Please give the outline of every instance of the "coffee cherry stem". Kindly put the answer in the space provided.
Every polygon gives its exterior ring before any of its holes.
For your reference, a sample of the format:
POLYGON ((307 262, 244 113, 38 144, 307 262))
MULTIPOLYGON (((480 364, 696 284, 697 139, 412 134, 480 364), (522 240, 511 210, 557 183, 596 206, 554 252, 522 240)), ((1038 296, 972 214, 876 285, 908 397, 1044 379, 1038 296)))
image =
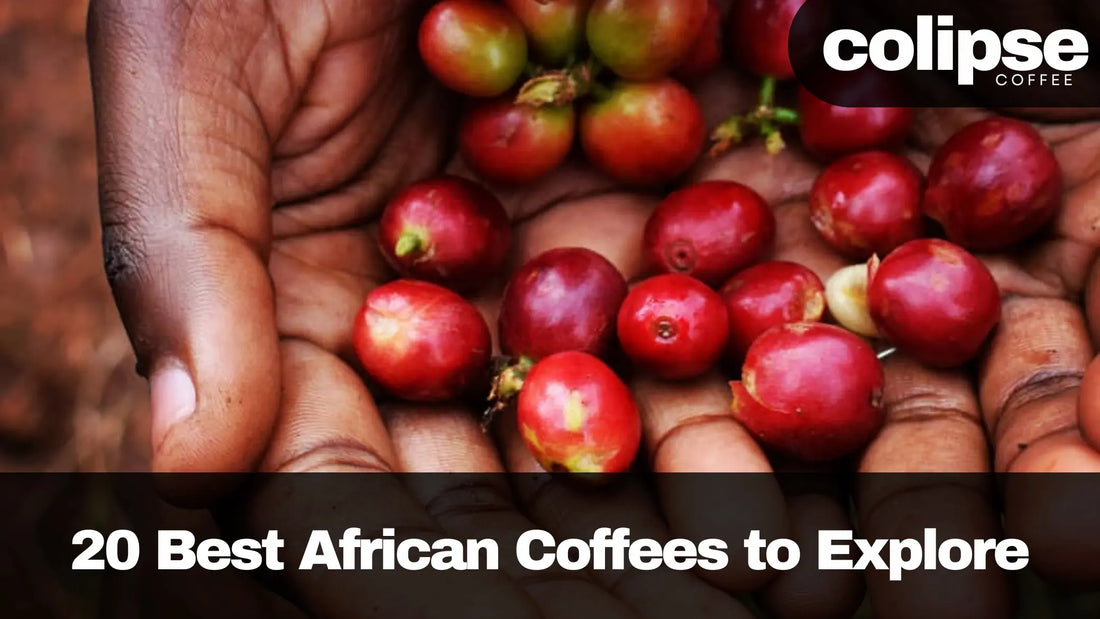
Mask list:
POLYGON ((591 93, 598 85, 595 80, 603 67, 593 58, 578 64, 572 63, 563 69, 548 71, 541 71, 522 85, 515 99, 517 104, 539 107, 550 105, 555 106, 564 106, 591 93))
POLYGON ((776 77, 768 75, 763 78, 761 84, 758 97, 759 107, 763 109, 771 109, 774 105, 775 94, 777 83, 776 77))
POLYGON ((394 247, 394 253, 397 257, 402 258, 414 253, 418 253, 424 250, 425 240, 422 233, 412 230, 405 230, 399 237, 394 247))
POLYGON ((740 143, 743 138, 742 125, 747 121, 742 115, 735 115, 722 122, 712 133, 711 138, 714 143, 708 153, 713 157, 718 156, 728 151, 733 144, 740 143))
POLYGON ((489 396, 489 405, 482 415, 481 424, 483 430, 487 432, 492 422, 498 414, 512 405, 522 388, 527 375, 534 366, 535 362, 531 357, 521 356, 516 360, 502 359, 498 360, 499 369, 494 375, 489 396))
POLYGON ((800 117, 797 111, 791 108, 777 107, 772 110, 774 120, 780 124, 793 125, 798 125, 800 121, 800 117))
POLYGON ((785 147, 785 143, 780 132, 775 126, 771 120, 761 120, 759 124, 760 133, 765 137, 766 150, 770 155, 774 155, 782 151, 785 147))
POLYGON ((728 151, 731 146, 742 141, 747 128, 755 128, 759 134, 765 138, 767 152, 774 155, 786 148, 781 133, 781 125, 797 125, 800 119, 797 110, 775 106, 775 95, 777 80, 772 76, 767 76, 762 81, 758 97, 758 104, 754 110, 746 114, 733 115, 719 125, 712 134, 711 138, 714 142, 710 150, 710 156, 716 156, 728 151))

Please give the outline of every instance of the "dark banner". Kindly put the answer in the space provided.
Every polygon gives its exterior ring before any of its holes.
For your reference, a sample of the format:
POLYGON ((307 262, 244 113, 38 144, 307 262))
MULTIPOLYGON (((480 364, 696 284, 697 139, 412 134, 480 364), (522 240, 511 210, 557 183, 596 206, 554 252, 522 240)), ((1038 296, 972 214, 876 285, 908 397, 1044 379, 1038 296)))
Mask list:
POLYGON ((1088 107, 1100 105, 1100 50, 1094 49, 1100 40, 1100 4, 1092 0, 985 0, 981 2, 960 2, 951 0, 808 0, 801 8, 792 27, 789 49, 798 80, 820 99, 843 106, 990 107, 1088 107))
POLYGON ((842 481, 821 475, 670 475, 585 478, 538 475, 349 475, 193 476, 28 474, 0 476, 0 605, 3 617, 200 617, 204 619, 262 617, 571 617, 867 617, 1080 618, 1100 616, 1100 476, 861 475, 842 481), (177 508, 161 500, 159 491, 206 485, 227 489, 241 484, 233 499, 210 511, 177 508))

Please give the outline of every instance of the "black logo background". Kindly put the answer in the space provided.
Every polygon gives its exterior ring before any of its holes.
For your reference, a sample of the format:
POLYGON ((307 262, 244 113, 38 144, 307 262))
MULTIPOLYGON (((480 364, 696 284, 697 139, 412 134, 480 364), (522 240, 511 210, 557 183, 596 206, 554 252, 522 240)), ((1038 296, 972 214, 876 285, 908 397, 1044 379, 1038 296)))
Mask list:
MULTIPOLYGON (((1100 106, 1100 3, 1093 0, 984 0, 980 2, 960 2, 947 0, 808 0, 795 18, 790 37, 789 52, 799 82, 819 98, 834 104, 852 107, 874 106, 1026 108, 1031 107, 1075 108, 1100 106), (1089 42, 1089 60, 1085 67, 1072 73, 1071 86, 1052 86, 1048 78, 1046 85, 1000 86, 996 84, 997 75, 1014 73, 1003 66, 988 72, 975 72, 973 86, 958 86, 957 57, 952 71, 917 71, 915 59, 908 69, 896 72, 880 71, 868 62, 863 70, 855 72, 837 71, 826 64, 823 52, 824 38, 837 29, 855 29, 870 38, 879 31, 892 28, 904 31, 917 42, 917 15, 953 15, 953 31, 990 29, 1000 37, 1013 29, 1031 29, 1046 38, 1054 30, 1071 29, 1081 32, 1089 42)), ((1059 72, 1044 65, 1032 74, 1059 72)), ((897 52, 893 45, 888 47, 891 57, 897 52)), ((985 53, 979 44, 974 55, 985 53)))

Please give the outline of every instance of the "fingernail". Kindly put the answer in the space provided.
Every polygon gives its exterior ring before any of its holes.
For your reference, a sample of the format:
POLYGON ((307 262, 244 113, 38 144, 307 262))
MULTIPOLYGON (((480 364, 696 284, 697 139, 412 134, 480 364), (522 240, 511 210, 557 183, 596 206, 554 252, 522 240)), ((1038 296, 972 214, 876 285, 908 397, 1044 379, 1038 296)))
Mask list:
POLYGON ((171 428, 194 413, 196 406, 196 393, 193 381, 188 373, 179 366, 167 365, 155 371, 150 380, 152 442, 154 450, 159 447, 171 428))

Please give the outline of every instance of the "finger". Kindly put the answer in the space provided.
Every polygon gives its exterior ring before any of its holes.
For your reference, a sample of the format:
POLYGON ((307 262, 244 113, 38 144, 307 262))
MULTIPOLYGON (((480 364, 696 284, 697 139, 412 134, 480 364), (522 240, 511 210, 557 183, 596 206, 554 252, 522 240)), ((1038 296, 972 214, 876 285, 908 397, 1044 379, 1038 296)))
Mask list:
POLYGON ((272 227, 275 238, 299 236, 371 220, 381 211, 390 197, 401 188, 436 173, 444 165, 452 118, 446 111, 451 109, 453 96, 427 77, 418 81, 416 64, 412 64, 400 81, 420 86, 409 93, 386 92, 387 86, 378 85, 379 99, 386 101, 381 110, 362 111, 356 119, 386 133, 369 131, 363 126, 346 126, 317 148, 304 157, 283 159, 277 170, 281 175, 280 199, 300 202, 280 203, 272 215, 272 227), (326 185, 340 188, 302 201, 317 186, 305 187, 296 179, 306 175, 337 181, 327 170, 336 167, 341 177, 349 172, 347 151, 359 158, 358 174, 349 182, 326 185), (385 122, 380 116, 399 115, 397 122, 385 122), (361 156, 370 155, 369 163, 363 167, 361 156), (386 140, 378 147, 378 139, 386 140))
POLYGON ((387 428, 396 450, 400 470, 415 473, 449 472, 464 473, 503 473, 504 469, 495 447, 478 422, 473 412, 457 404, 417 405, 406 403, 395 403, 386 408, 384 415, 387 428))
POLYGON ((1078 421, 1084 438, 1093 449, 1100 451, 1100 356, 1096 356, 1087 368, 1082 384, 1078 400, 1078 421))
MULTIPOLYGON (((299 472, 330 473, 338 472, 375 473, 370 475, 272 475, 260 477, 243 500, 237 518, 251 532, 278 530, 286 541, 286 556, 305 557, 305 545, 313 530, 325 530, 337 538, 349 527, 358 527, 366 538, 380 535, 384 529, 393 528, 396 540, 412 537, 431 543, 444 536, 421 506, 391 473, 396 468, 396 455, 372 398, 352 369, 326 351, 305 342, 287 342, 282 345, 282 369, 285 379, 281 412, 271 446, 264 459, 263 470, 279 473, 299 472)), ((313 616, 340 617, 385 617, 414 615, 428 617, 481 617, 488 606, 505 616, 540 617, 532 600, 502 573, 485 570, 420 570, 414 577, 402 570, 361 569, 290 569, 276 574, 289 594, 313 616)))
POLYGON ((1084 294, 1084 306, 1094 349, 1100 347, 1100 253, 1094 259, 1091 265, 1084 294))
POLYGON ((1100 145, 1100 123, 1094 122, 1052 127, 1042 132, 1051 144, 1060 165, 1067 190, 1063 207, 1056 221, 1056 230, 1060 236, 1078 241, 1093 248, 1100 247, 1100 164, 1092 154, 1100 145))
MULTIPOLYGON (((649 538, 663 544, 672 538, 652 498, 638 476, 619 476, 609 485, 588 489, 574 479, 549 476, 544 473, 527 450, 515 424, 514 413, 501 417, 498 431, 507 469, 517 473, 537 473, 533 475, 514 475, 512 480, 520 504, 532 520, 561 540, 565 538, 590 539, 599 527, 628 528, 631 540, 649 538)), ((613 593, 640 616, 654 619, 681 616, 704 617, 751 617, 747 610, 721 590, 705 583, 691 573, 661 568, 653 571, 642 571, 628 566, 623 570, 595 570, 590 574, 594 580, 613 593)))
MULTIPOLYGON (((745 540, 754 529, 768 540, 789 534, 785 501, 766 455, 747 431, 731 414, 728 380, 715 372, 689 382, 672 383, 645 376, 635 378, 632 388, 642 416, 644 442, 654 471, 658 473, 656 484, 662 510, 674 535, 691 539, 716 538, 730 540, 745 540), (743 473, 723 478, 730 483, 719 484, 722 476, 694 475, 672 475, 668 473, 743 473), (752 504, 754 509, 746 510, 742 506, 752 504)), ((725 570, 700 573, 703 578, 727 590, 748 591, 759 587, 775 576, 772 572, 751 570, 743 553, 732 553, 729 566, 725 570)))
MULTIPOLYGON (((1003 491, 1006 533, 1027 543, 1029 553, 1029 567, 1047 582, 1055 586, 1072 590, 1095 591, 1100 585, 1100 521, 1094 516, 1100 508, 1100 488, 1097 475, 1063 475, 1013 475, 1006 478, 1003 491)), ((1051 440, 1062 443, 1059 455, 1063 462, 1078 459, 1071 470, 1089 470, 1094 473, 1100 470, 1096 463, 1095 452, 1069 437, 1051 440)))
POLYGON ((496 540, 503 551, 501 557, 503 571, 514 579, 536 602, 545 617, 569 619, 579 616, 623 618, 635 615, 583 573, 569 572, 556 564, 549 569, 537 573, 524 569, 516 559, 516 553, 506 550, 519 547, 517 541, 524 532, 537 527, 517 511, 508 482, 494 445, 470 412, 454 405, 429 407, 402 405, 387 408, 385 418, 397 451, 401 470, 414 474, 405 477, 407 486, 437 524, 450 534, 463 538, 496 540), (451 472, 443 475, 430 475, 442 471, 451 472))
POLYGON ((995 471, 1025 471, 1043 462, 1051 466, 1058 466, 1058 454, 1064 447, 1055 438, 1079 435, 1076 403, 1081 379, 1093 353, 1081 309, 1070 302, 1053 299, 1012 297, 1003 302, 1001 323, 993 337, 980 371, 980 401, 985 423, 995 450, 995 471))
POLYGON ((989 469, 989 450, 981 420, 977 396, 968 378, 962 372, 930 369, 901 354, 894 354, 883 362, 885 380, 883 402, 885 413, 884 426, 862 456, 859 471, 867 473, 987 473, 989 469))
POLYGON ((393 274, 380 254, 372 231, 358 228, 313 234, 307 237, 292 237, 276 241, 269 262, 269 268, 276 296, 278 332, 283 336, 311 342, 351 362, 355 358, 352 346, 352 325, 367 293, 376 286, 392 278, 393 274))
POLYGON ((639 376, 634 381, 632 387, 642 415, 644 439, 655 472, 711 472, 772 473, 767 457, 745 428, 735 420, 730 409, 730 394, 727 379, 715 371, 702 377, 686 382, 667 382, 648 376, 639 376))
POLYGON ((275 472, 300 472, 341 470, 371 472, 392 472, 395 468, 395 455, 385 427, 378 413, 373 399, 356 373, 336 357, 311 343, 289 340, 281 345, 284 386, 280 418, 260 470, 275 472))
MULTIPOLYGON (((990 457, 975 390, 962 371, 929 369, 898 353, 884 361, 885 386, 883 403, 886 415, 884 427, 862 456, 857 491, 861 528, 876 538, 922 538, 924 527, 936 528, 942 538, 985 539, 998 535, 989 477, 990 457)), ((873 606, 882 617, 970 616, 1005 617, 1011 602, 1010 581, 1002 570, 943 573, 924 571, 909 572, 898 582, 890 582, 888 574, 868 571, 867 582, 873 606)))
POLYGON ((818 544, 819 532, 823 530, 844 530, 852 528, 848 513, 837 497, 812 492, 793 494, 787 498, 791 524, 790 538, 801 548, 801 561, 791 570, 782 572, 758 593, 757 598, 770 613, 780 619, 846 619, 852 617, 864 597, 864 583, 860 573, 852 571, 826 571, 818 569, 819 559, 818 544))
MULTIPOLYGON (((383 143, 389 133, 398 127, 398 137, 417 138, 415 149, 423 148, 424 144, 443 143, 443 137, 432 138, 427 132, 443 126, 421 122, 419 127, 408 127, 409 119, 423 120, 427 109, 437 113, 437 121, 446 118, 446 114, 438 114, 438 110, 449 109, 444 103, 451 95, 444 93, 430 80, 417 76, 413 79, 394 80, 384 84, 369 84, 361 77, 340 97, 360 107, 343 111, 339 127, 315 128, 325 133, 323 138, 315 140, 301 151, 288 156, 274 156, 272 164, 272 185, 275 202, 281 204, 308 203, 309 197, 325 194, 330 188, 343 186, 367 177, 361 173, 376 154, 363 146, 383 143)), ((362 65, 364 56, 375 52, 369 48, 375 43, 368 40, 349 44, 327 51, 322 62, 318 62, 311 78, 311 90, 334 92, 338 86, 333 82, 339 80, 348 85, 350 76, 368 74, 362 65)), ((400 64, 407 59, 398 57, 390 61, 400 64)), ((319 107, 328 108, 331 104, 314 102, 319 107)), ((414 65, 406 69, 413 73, 418 68, 414 65)), ((378 170, 371 170, 371 176, 379 176, 378 170)), ((391 169, 386 176, 396 176, 391 169)), ((303 209, 297 209, 298 214, 305 214, 303 209)), ((310 105, 307 98, 302 104, 310 105)), ((408 150, 407 141, 402 147, 408 150)))
MULTIPOLYGON (((1001 539, 998 515, 992 500, 991 478, 969 474, 909 474, 862 477, 857 494, 860 538, 923 540, 927 529, 934 529, 937 539, 1001 539)), ((883 619, 928 617, 961 618, 977 617, 1006 618, 1013 616, 1012 578, 989 560, 985 569, 969 568, 957 571, 943 569, 925 570, 919 565, 904 573, 899 581, 891 581, 889 572, 869 569, 865 574, 869 598, 875 616, 883 619)))
MULTIPOLYGON (((209 11, 196 11, 187 22, 168 4, 96 2, 89 15, 89 40, 99 139, 100 192, 105 266, 119 309, 139 360, 139 369, 150 378, 153 452, 152 468, 157 471, 249 471, 259 459, 276 414, 279 395, 278 353, 271 285, 265 268, 269 234, 270 184, 262 162, 268 159, 266 128, 255 107, 227 80, 213 78, 214 67, 187 61, 179 68, 176 46, 183 46, 184 31, 194 36, 187 43, 218 49, 221 64, 244 63, 252 35, 239 31, 232 42, 212 40, 224 29, 212 28, 209 11)), ((188 58, 210 58, 205 52, 188 58)))
POLYGON ((1030 297, 1053 297, 1076 301, 1085 286, 1092 261, 1096 252, 1095 248, 1070 238, 1059 238, 1041 242, 1034 247, 1011 255, 1003 254, 979 256, 990 271, 1003 294, 1030 297))
MULTIPOLYGON (((1100 473, 1100 453, 1081 438, 1096 427, 1095 378, 1086 376, 1086 385, 1081 385, 1081 374, 1095 373, 1096 361, 1088 365, 1093 352, 1080 308, 1065 301, 1034 299, 1012 299, 1005 302, 1001 327, 994 337, 982 376, 982 407, 986 409, 993 438, 997 441, 997 464, 999 471, 1018 473, 1100 473)), ((1043 476, 1013 475, 1004 480, 1004 530, 1029 545, 1031 565, 1037 573, 1055 584, 1074 586, 1084 584, 1094 586, 1100 582, 1100 535, 1095 516, 1096 487, 1088 483, 1090 476, 1064 475, 1043 476)))
MULTIPOLYGON (((1020 473, 1039 472, 1100 472, 1100 454, 1083 441, 1078 406, 1082 377, 1093 354, 1081 308, 1066 301, 1015 298, 1005 300, 1001 322, 981 371, 981 402, 995 448, 997 470, 1020 473)), ((1029 547, 1030 566, 1046 579, 1058 584, 1100 583, 1100 532, 1097 528, 1088 502, 1096 498, 1073 482, 1076 476, 1044 476, 1044 483, 1035 484, 1027 474, 1007 477, 1004 488, 1005 532, 1024 541, 1029 547)), ((1081 414, 1092 412, 1083 407, 1081 414)))
POLYGON ((757 593, 758 600, 775 616, 783 619, 805 617, 850 617, 863 599, 864 584, 862 575, 857 572, 818 569, 820 531, 855 529, 851 521, 849 500, 844 482, 848 465, 842 460, 827 462, 805 462, 780 454, 773 454, 772 459, 787 506, 787 519, 790 524, 789 538, 800 548, 800 561, 791 569, 777 572, 776 577, 757 593))

